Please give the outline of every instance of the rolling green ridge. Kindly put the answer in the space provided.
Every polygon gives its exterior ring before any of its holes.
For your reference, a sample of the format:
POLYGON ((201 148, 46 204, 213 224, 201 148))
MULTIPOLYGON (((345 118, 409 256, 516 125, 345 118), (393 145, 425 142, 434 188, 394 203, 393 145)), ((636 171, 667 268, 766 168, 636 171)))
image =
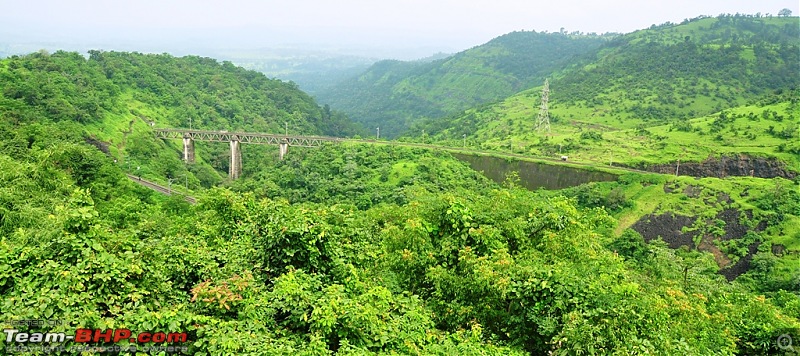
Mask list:
POLYGON ((397 136, 423 117, 438 117, 479 104, 494 101, 534 85, 553 72, 559 70, 575 58, 594 50, 604 42, 604 37, 561 33, 542 33, 521 31, 504 35, 484 44, 443 59, 426 62, 381 61, 359 76, 316 94, 318 100, 346 113, 354 120, 370 128, 380 126, 387 137, 397 136))
MULTIPOLYGON (((243 174, 240 180, 227 180, 228 144, 197 143, 195 164, 180 161, 181 143, 154 138, 152 126, 281 133, 346 136, 364 133, 342 113, 320 105, 295 85, 209 58, 94 51, 88 54, 39 52, 0 60, 0 325, 21 320, 63 320, 59 326, 15 324, 21 332, 73 332, 78 328, 186 332, 187 342, 138 344, 185 347, 188 355, 604 355, 608 354, 759 355, 780 353, 779 336, 800 334, 800 179, 746 177, 696 178, 672 174, 672 164, 739 157, 779 161, 789 172, 800 172, 800 99, 798 95, 798 18, 721 17, 657 26, 612 39, 560 33, 515 32, 451 57, 427 62, 381 61, 340 94, 364 110, 382 109, 381 133, 396 134, 412 126, 403 140, 448 145, 450 150, 489 149, 501 161, 518 152, 555 166, 562 154, 575 166, 619 175, 618 179, 554 191, 522 189, 515 173, 496 184, 441 149, 360 142, 291 149, 283 161, 274 146, 250 145, 243 149, 243 174), (196 205, 140 187, 125 177, 129 171, 176 188, 183 184, 198 201, 196 205), (533 132, 541 88, 532 87, 551 77, 552 133, 533 132), (634 172, 619 165, 644 168, 665 167, 665 174, 634 172)), ((0 352, 11 352, 17 344, 0 337, 0 352)), ((129 340, 90 343, 101 346, 131 346, 129 340)), ((371 128, 378 123, 365 115, 360 120, 371 128)))
POLYGON ((283 132, 287 126, 293 134, 347 135, 361 131, 341 114, 320 106, 309 96, 292 84, 266 78, 263 74, 233 66, 230 62, 219 63, 214 59, 189 56, 178 58, 167 55, 91 51, 87 58, 71 52, 36 53, 25 56, 14 56, 0 61, 0 76, 2 83, 0 94, 0 118, 22 130, 39 130, 35 125, 62 123, 83 132, 86 138, 117 159, 129 172, 141 168, 138 173, 160 179, 186 177, 194 188, 209 187, 222 181, 229 162, 229 154, 223 145, 198 145, 199 165, 187 166, 182 164, 175 144, 154 139, 150 126, 266 132, 283 132))
POLYGON ((675 162, 679 160, 699 162, 709 157, 740 153, 751 155, 778 157, 794 171, 800 171, 797 142, 800 113, 797 89, 800 85, 800 37, 797 18, 766 18, 721 16, 717 18, 699 18, 680 24, 661 25, 615 38, 600 48, 594 58, 586 59, 552 78, 549 111, 552 130, 549 134, 533 131, 540 107, 541 87, 524 91, 503 100, 442 119, 431 119, 413 129, 408 138, 421 140, 420 134, 423 129, 432 136, 428 140, 454 143, 466 135, 471 146, 550 156, 563 154, 582 161, 617 163, 638 167, 675 162))
POLYGON ((132 118, 138 118, 135 106, 142 105, 159 116, 142 118, 161 126, 194 127, 198 128, 248 130, 263 132, 278 132, 288 122, 295 131, 308 134, 327 134, 332 135, 348 133, 347 121, 317 105, 311 97, 297 89, 296 85, 266 78, 263 74, 236 67, 229 62, 218 63, 215 59, 189 56, 178 58, 166 54, 152 55, 133 53, 90 51, 87 59, 79 54, 59 51, 53 54, 41 52, 25 56, 13 56, 3 60, 0 69, 4 82, 2 95, 7 106, 19 111, 4 110, 4 116, 20 122, 28 122, 46 114, 52 121, 73 120, 83 123, 102 121, 107 115, 125 115, 132 118))
MULTIPOLYGON (((604 209, 548 192, 529 192, 512 186, 501 188, 459 173, 449 175, 450 193, 419 191, 406 201, 386 201, 365 210, 356 209, 359 199, 344 198, 337 203, 289 202, 282 198, 273 200, 217 188, 201 194, 199 204, 191 207, 180 199, 157 195, 128 181, 113 161, 84 142, 79 131, 59 123, 34 135, 31 146, 16 145, 15 130, 0 130, 2 147, 16 147, 12 156, 0 150, 0 316, 4 320, 58 319, 66 322, 57 326, 17 325, 20 332, 72 332, 78 328, 186 331, 187 341, 163 344, 186 348, 186 353, 214 355, 243 354, 251 355, 300 354, 328 355, 451 354, 483 355, 648 353, 683 354, 763 354, 777 352, 776 337, 800 328, 800 299, 790 290, 758 292, 754 283, 774 275, 768 264, 751 278, 725 283, 710 255, 668 249, 661 241, 648 244, 630 230, 615 236, 616 220, 604 209)), ((384 150, 378 154, 395 154, 399 160, 386 180, 403 179, 414 166, 402 160, 410 153, 384 150)), ((632 175, 620 183, 645 189, 653 180, 632 175)), ((366 152, 349 149, 355 161, 370 165, 366 152)), ((0 350, 9 351, 16 345, 2 340, 0 350)), ((372 168, 350 172, 371 175, 372 168)), ((128 339, 114 344, 130 347, 128 339)))

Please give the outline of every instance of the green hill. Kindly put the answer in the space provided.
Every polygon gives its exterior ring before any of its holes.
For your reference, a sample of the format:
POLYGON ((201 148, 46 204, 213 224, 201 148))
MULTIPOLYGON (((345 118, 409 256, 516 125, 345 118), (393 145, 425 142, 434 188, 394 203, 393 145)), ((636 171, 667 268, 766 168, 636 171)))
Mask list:
MULTIPOLYGON (((58 51, 0 60, 0 306, 0 319, 10 334, 76 333, 76 329, 130 329, 135 333, 155 330, 180 337, 167 343, 130 339, 87 343, 90 348, 164 346, 189 354, 228 355, 360 355, 415 354, 450 355, 631 354, 769 354, 778 352, 780 336, 800 329, 800 301, 795 292, 796 268, 773 261, 765 243, 753 259, 755 270, 727 283, 712 255, 668 248, 664 242, 623 229, 634 219, 677 205, 719 222, 700 229, 717 235, 740 229, 730 208, 755 208, 753 216, 783 221, 767 230, 797 224, 798 195, 787 189, 790 183, 736 181, 730 185, 636 174, 566 192, 527 191, 517 187, 512 176, 502 189, 444 153, 415 148, 346 144, 295 152, 279 162, 266 146, 247 148, 245 176, 225 189, 197 190, 197 206, 141 188, 122 175, 129 162, 154 178, 186 178, 191 188, 218 183, 227 145, 198 145, 198 164, 182 164, 175 144, 154 139, 149 125, 275 131, 285 123, 300 133, 346 133, 347 124, 291 85, 266 79, 263 75, 199 57, 93 52, 88 57, 58 51), (652 206, 637 208, 625 200, 637 196, 652 206), (701 212, 706 200, 716 202, 720 211, 701 212), (21 321, 61 319, 64 323, 44 325, 21 321), (725 201, 723 192, 753 197, 725 201), (125 162, 117 162, 91 145, 125 162), (660 198, 670 204, 655 206, 660 198)), ((796 110, 779 95, 775 102, 764 102, 760 120, 771 121, 796 110)), ((717 247, 744 261, 749 246, 731 240, 717 247)), ((734 112, 719 117, 730 126, 754 119, 734 112)), ((16 341, 0 342, 0 352, 14 352, 29 345, 16 341)), ((784 234, 785 251, 797 250, 796 235, 784 234)), ((72 341, 63 354, 81 354, 72 341)), ((761 241, 748 235, 745 242, 761 241)))
POLYGON ((615 39, 601 48, 594 60, 553 80, 553 103, 563 111, 562 118, 597 122, 614 126, 639 124, 643 121, 662 121, 697 117, 741 105, 774 91, 799 87, 800 81, 797 71, 800 60, 800 30, 797 18, 765 18, 721 16, 717 18, 699 18, 680 25, 663 25, 632 33, 615 39))
POLYGON ((550 78, 551 133, 534 130, 541 102, 542 87, 526 90, 500 101, 442 119, 431 119, 415 127, 405 139, 555 158, 563 156, 570 161, 606 166, 626 166, 672 175, 687 175, 696 177, 660 177, 668 182, 632 184, 604 183, 575 189, 575 197, 589 206, 612 206, 609 201, 631 203, 616 214, 618 235, 629 227, 640 230, 649 240, 661 236, 675 248, 679 245, 712 253, 719 267, 731 278, 750 267, 748 279, 762 272, 760 286, 789 285, 796 278, 799 205, 796 185, 779 177, 797 180, 800 169, 800 35, 798 18, 721 17, 699 18, 680 24, 667 24, 621 36, 605 44, 590 58, 586 58, 550 78), (768 274, 757 270, 768 264, 772 269, 768 274), (743 236, 727 232, 737 229, 748 232, 743 236), (432 136, 419 136, 423 129, 432 136), (745 214, 758 215, 752 221, 745 214))
POLYGON ((169 178, 188 176, 189 185, 209 187, 221 181, 229 160, 227 148, 217 145, 206 145, 198 148, 199 164, 191 166, 181 164, 178 148, 153 137, 150 127, 191 127, 199 129, 242 130, 261 132, 283 132, 287 126, 291 133, 306 134, 348 135, 358 132, 356 127, 342 115, 322 107, 293 84, 270 79, 260 73, 239 68, 228 62, 220 63, 213 59, 193 56, 178 58, 168 55, 90 51, 88 58, 76 53, 58 51, 52 54, 43 51, 24 56, 14 56, 0 61, 0 120, 22 130, 41 130, 25 127, 40 125, 56 125, 66 131, 81 132, 86 139, 116 158, 129 170, 141 166, 140 174, 169 178))
MULTIPOLYGON (((119 342, 49 343, 51 347, 65 346, 60 354, 82 355, 75 347, 170 347, 188 354, 227 355, 381 355, 392 354, 471 355, 538 355, 554 351, 569 354, 669 354, 773 354, 779 351, 776 339, 799 328, 800 302, 793 290, 760 291, 747 281, 725 282, 710 255, 670 249, 661 241, 648 243, 630 229, 618 237, 612 232, 617 221, 603 209, 577 207, 575 200, 547 192, 486 186, 485 181, 466 182, 466 187, 481 189, 434 193, 418 190, 405 201, 391 201, 361 211, 349 200, 330 203, 260 199, 251 194, 218 189, 200 195, 197 206, 134 185, 109 158, 82 142, 67 129, 46 131, 27 147, 30 132, 0 128, 0 313, 8 334, 76 333, 76 329, 131 329, 133 333, 158 331, 179 337, 167 343, 122 338, 119 342), (21 324, 20 320, 65 320, 57 325, 21 324)), ((396 153, 401 166, 389 168, 386 181, 425 178, 426 172, 448 187, 465 183, 464 167, 439 167, 429 156, 414 162, 408 151, 353 149, 340 174, 355 176, 371 172, 355 165, 371 166, 396 153)), ((754 280, 776 281, 768 257, 754 259, 760 266, 754 280)), ((650 197, 658 185, 634 175, 626 183, 650 197)), ((0 342, 0 352, 16 353, 23 342, 0 342)), ((302 171, 297 160, 280 170, 283 175, 302 171)), ((318 161, 314 164, 334 170, 341 165, 318 161)), ((332 190, 309 190, 313 195, 332 190)))
POLYGON ((220 129, 242 129, 270 132, 282 131, 287 121, 296 132, 311 134, 328 134, 332 135, 348 133, 348 127, 340 127, 347 122, 340 117, 333 117, 293 84, 270 79, 259 73, 243 69, 228 62, 218 63, 215 59, 192 56, 177 58, 166 54, 156 55, 116 52, 90 51, 87 59, 77 53, 57 52, 51 55, 44 51, 25 56, 14 56, 0 61, 0 73, 3 79, 3 99, 7 106, 19 108, 20 112, 4 111, 4 116, 30 122, 30 116, 38 117, 45 116, 54 121, 72 120, 87 124, 99 122, 114 114, 138 117, 136 106, 143 106, 148 110, 161 112, 145 118, 161 126, 175 126, 220 129))
POLYGON ((484 44, 443 59, 426 62, 381 61, 359 76, 319 93, 316 98, 346 113, 354 120, 370 128, 381 127, 381 131, 390 137, 399 135, 422 117, 440 117, 476 105, 497 100, 539 83, 552 72, 559 70, 576 58, 594 50, 606 41, 601 36, 573 35, 562 33, 542 33, 521 31, 506 34, 484 44))
POLYGON ((430 120, 414 129, 415 134, 424 129, 438 141, 459 140, 467 134, 469 145, 549 156, 564 154, 574 159, 592 162, 616 162, 638 167, 674 162, 679 159, 698 162, 712 156, 741 153, 779 157, 795 171, 800 171, 800 162, 797 158, 797 127, 800 116, 796 88, 800 87, 800 30, 797 17, 783 18, 761 18, 749 16, 721 16, 717 18, 699 18, 680 24, 665 24, 618 37, 603 45, 593 57, 575 63, 571 68, 555 74, 551 80, 550 111, 552 133, 535 132, 534 128, 540 105, 541 87, 523 91, 497 103, 469 110, 442 120, 430 120))

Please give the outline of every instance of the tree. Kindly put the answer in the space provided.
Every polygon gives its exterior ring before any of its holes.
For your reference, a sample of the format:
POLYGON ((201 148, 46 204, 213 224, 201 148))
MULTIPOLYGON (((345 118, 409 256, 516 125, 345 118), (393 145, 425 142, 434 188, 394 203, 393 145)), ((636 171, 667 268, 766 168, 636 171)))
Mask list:
POLYGON ((781 17, 789 17, 792 15, 792 11, 786 7, 778 12, 778 16, 781 17))

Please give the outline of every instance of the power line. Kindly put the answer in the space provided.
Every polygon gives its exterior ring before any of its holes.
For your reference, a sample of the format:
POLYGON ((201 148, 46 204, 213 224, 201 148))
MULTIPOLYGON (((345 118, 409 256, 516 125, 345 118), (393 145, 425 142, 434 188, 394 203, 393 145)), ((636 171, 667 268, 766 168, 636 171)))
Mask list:
POLYGON ((548 110, 549 90, 549 79, 546 79, 544 85, 542 92, 541 107, 538 116, 537 121, 534 128, 536 131, 545 130, 549 133, 550 131, 550 123, 548 110))

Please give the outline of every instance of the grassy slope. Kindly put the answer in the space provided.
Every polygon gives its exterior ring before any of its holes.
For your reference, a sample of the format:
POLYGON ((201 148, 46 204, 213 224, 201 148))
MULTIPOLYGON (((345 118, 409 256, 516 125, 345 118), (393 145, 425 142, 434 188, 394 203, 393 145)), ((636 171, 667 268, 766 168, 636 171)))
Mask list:
POLYGON ((798 274, 797 266, 800 262, 800 197, 796 184, 781 178, 769 179, 745 177, 730 177, 725 179, 681 177, 656 174, 634 174, 622 175, 618 182, 591 183, 587 185, 564 190, 560 193, 575 197, 580 204, 589 207, 604 206, 617 221, 613 234, 619 236, 639 221, 648 221, 652 216, 660 217, 656 223, 645 223, 648 234, 663 234, 664 239, 675 243, 673 232, 695 232, 690 247, 710 254, 720 268, 729 268, 743 272, 742 266, 734 267, 744 257, 752 253, 749 249, 752 243, 761 242, 750 263, 750 271, 743 280, 758 279, 753 285, 764 290, 794 288, 798 274), (670 220, 669 216, 682 216, 696 218, 694 224, 683 227, 684 219, 670 220), (782 215, 765 205, 777 200, 784 210, 782 215))
MULTIPOLYGON (((741 212, 753 211, 753 218, 751 224, 756 225, 758 221, 769 219, 770 212, 761 210, 756 201, 770 194, 779 184, 786 189, 798 189, 791 182, 780 179, 768 179, 744 177, 733 177, 725 179, 711 178, 698 179, 689 177, 660 176, 664 183, 652 184, 636 182, 624 186, 625 197, 634 204, 615 213, 618 223, 615 233, 620 234, 639 220, 651 214, 656 215, 666 213, 698 217, 698 222, 695 227, 710 237, 714 245, 726 256, 717 262, 724 260, 730 265, 746 253, 746 246, 738 240, 725 240, 713 235, 714 218, 724 209, 737 209, 741 212), (730 199, 727 203, 723 197, 730 199)), ((766 242, 761 250, 771 252, 771 245, 783 245, 787 250, 777 262, 777 269, 791 275, 800 261, 800 210, 792 215, 788 215, 779 223, 769 225, 764 231, 759 233, 766 242)), ((745 219, 740 222, 747 223, 745 219)))
POLYGON ((593 50, 605 41, 600 36, 573 36, 559 33, 514 32, 499 37, 487 43, 446 58, 430 62, 410 62, 388 61, 378 62, 363 74, 318 94, 319 100, 347 113, 354 119, 370 127, 380 126, 387 137, 398 135, 423 117, 437 117, 478 104, 489 102, 511 94, 536 83, 553 71, 561 69, 572 59, 593 50))
MULTIPOLYGON (((514 96, 492 107, 469 111, 467 115, 473 115, 486 123, 467 139, 468 146, 509 152, 513 143, 513 152, 542 156, 553 156, 561 154, 568 155, 573 161, 601 164, 617 163, 631 166, 674 162, 679 159, 684 162, 701 161, 711 156, 734 153, 779 157, 796 171, 800 170, 800 158, 797 154, 779 150, 795 146, 800 133, 796 133, 795 137, 783 138, 768 134, 769 127, 777 133, 800 125, 800 110, 797 105, 786 101, 770 104, 745 105, 725 110, 727 120, 720 119, 720 112, 684 121, 692 128, 689 132, 677 130, 674 124, 659 124, 645 129, 612 127, 597 123, 552 121, 550 135, 544 136, 534 131, 531 117, 535 114, 531 107, 531 98, 538 91, 530 90, 514 96), (595 132, 600 134, 601 139, 580 138, 584 132, 595 132), (769 118, 763 117, 765 111, 769 113, 769 118), (779 119, 770 113, 777 113, 779 119)), ((563 114, 567 110, 556 108, 551 111, 556 115, 563 114)), ((461 141, 454 138, 452 142, 461 141)))
POLYGON ((42 52, 24 56, 0 60, 0 118, 19 125, 74 121, 83 126, 85 136, 108 146, 109 152, 127 172, 134 172, 158 181, 171 177, 195 188, 208 187, 223 180, 227 164, 227 148, 220 145, 197 145, 198 164, 186 166, 180 160, 181 142, 167 142, 153 138, 150 122, 159 127, 188 127, 190 118, 195 129, 238 129, 265 132, 282 132, 287 122, 291 131, 314 134, 331 134, 345 123, 319 107, 312 98, 292 84, 269 79, 259 73, 242 69, 208 58, 93 51, 88 58, 75 53, 61 51, 51 54, 42 52))
MULTIPOLYGON (((552 131, 549 136, 533 130, 540 104, 541 87, 526 90, 494 104, 470 110, 445 120, 449 124, 434 123, 425 127, 435 142, 457 142, 466 133, 469 146, 547 156, 566 154, 572 159, 588 162, 617 162, 633 165, 673 162, 677 160, 700 161, 712 155, 728 153, 745 153, 777 156, 800 171, 800 159, 793 153, 779 152, 778 146, 791 147, 796 137, 779 138, 765 133, 771 125, 776 132, 798 124, 800 116, 796 93, 788 93, 782 86, 797 80, 796 74, 785 83, 758 82, 746 75, 769 79, 781 71, 796 69, 798 63, 782 63, 783 58, 797 62, 797 57, 780 54, 797 47, 799 40, 785 37, 786 27, 797 23, 797 18, 741 19, 738 25, 726 24, 715 18, 706 18, 675 26, 640 31, 627 35, 601 50, 594 61, 568 70, 556 76, 551 85, 550 110, 552 131), (669 58, 643 58, 650 47, 666 52, 672 46, 682 46, 687 35, 697 41, 683 58, 699 61, 713 60, 715 54, 741 57, 742 61, 731 59, 727 65, 732 77, 722 72, 693 72, 690 68, 672 69, 680 64, 669 58), (732 116, 754 114, 756 118, 741 117, 719 123, 719 132, 711 125, 723 110, 732 116), (602 140, 580 140, 581 134, 587 131, 602 132, 602 140), (760 117, 764 111, 776 112, 782 119, 760 117), (761 63, 778 60, 775 68, 762 68, 761 63), (783 94, 771 97, 768 102, 758 100, 774 94, 774 90, 784 90, 783 94), (692 132, 683 132, 675 128, 689 124, 692 132), (757 46, 745 44, 751 38, 756 41, 757 46), (777 41, 771 46, 762 36, 777 41), (672 81, 664 81, 662 76, 673 75, 672 81), (760 60, 754 59, 756 46, 760 60), (636 67, 637 59, 642 62, 642 68, 636 67), (437 131, 436 126, 448 128, 437 131), (765 29, 757 29, 763 23, 765 29)), ((418 130, 408 136, 419 136, 422 132, 418 130)))
POLYGON ((713 123, 719 119, 720 115, 714 114, 687 121, 694 130, 687 132, 676 130, 673 125, 667 124, 650 127, 644 131, 635 129, 626 129, 602 133, 603 140, 592 141, 580 140, 583 129, 570 127, 553 135, 554 142, 563 142, 569 139, 582 142, 580 147, 569 153, 577 159, 592 161, 604 161, 615 155, 615 161, 631 165, 666 163, 678 160, 687 161, 701 161, 711 156, 730 153, 777 156, 796 169, 800 169, 800 162, 796 154, 779 152, 779 146, 793 143, 792 138, 779 138, 767 134, 769 127, 782 131, 797 124, 800 117, 795 117, 778 122, 760 118, 762 112, 769 110, 776 112, 785 117, 792 115, 794 110, 789 110, 789 103, 785 102, 761 107, 754 105, 737 107, 725 112, 746 115, 754 112, 756 119, 740 117, 727 121, 722 131, 713 132, 713 123), (754 138, 747 137, 747 133, 754 133, 754 138))

